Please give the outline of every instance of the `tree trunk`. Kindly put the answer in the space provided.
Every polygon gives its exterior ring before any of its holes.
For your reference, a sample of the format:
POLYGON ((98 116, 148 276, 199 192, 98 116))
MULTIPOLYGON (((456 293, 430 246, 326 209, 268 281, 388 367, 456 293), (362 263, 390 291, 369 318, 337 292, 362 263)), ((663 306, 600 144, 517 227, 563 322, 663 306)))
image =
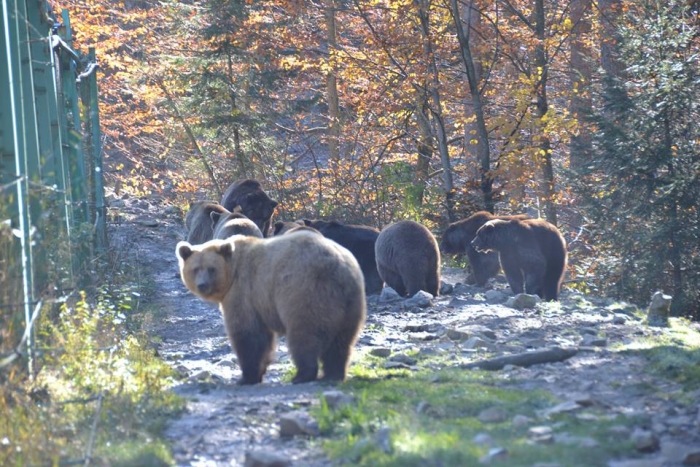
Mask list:
POLYGON ((330 158, 337 160, 340 158, 340 116, 339 101, 336 77, 336 53, 337 49, 336 36, 336 25, 335 14, 337 7, 336 0, 326 0, 325 15, 327 33, 329 70, 326 78, 328 113, 328 125, 327 142, 330 158))
POLYGON ((417 201, 422 205, 424 196, 425 188, 429 173, 429 164, 433 154, 433 147, 434 139, 430 124, 428 98, 427 96, 423 96, 418 106, 420 111, 417 114, 417 122, 419 131, 417 168, 416 169, 416 182, 418 185, 417 201))
POLYGON ((572 6, 571 19, 574 26, 572 31, 571 42, 571 68, 570 79, 572 88, 571 109, 572 114, 577 121, 578 133, 572 137, 570 151, 570 167, 574 169, 583 167, 591 156, 591 139, 589 130, 583 120, 584 116, 590 113, 592 105, 589 88, 592 78, 592 64, 588 61, 592 55, 590 48, 586 43, 591 30, 591 22, 588 16, 591 6, 591 0, 572 0, 572 6))
MULTIPOLYGON (((492 213, 494 212, 494 204, 492 187, 493 183, 490 168, 490 158, 489 137, 486 125, 481 93, 479 87, 479 72, 471 51, 469 30, 465 33, 462 22, 458 0, 452 0, 452 14, 455 24, 460 47, 462 60, 465 66, 471 99, 471 106, 469 110, 475 117, 475 129, 476 137, 472 139, 471 130, 465 133, 465 147, 471 147, 471 140, 476 139, 476 156, 480 163, 479 173, 481 178, 480 182, 483 199, 484 209, 492 213)), ((472 17, 479 16, 473 14, 473 2, 470 2, 468 10, 465 14, 467 26, 471 27, 472 17)))
MULTIPOLYGON (((535 32, 538 40, 535 49, 535 70, 537 77, 535 88, 536 102, 535 115, 539 120, 543 120, 548 111, 547 89, 548 67, 545 49, 545 13, 544 0, 535 0, 535 32)), ((552 159, 551 143, 549 138, 544 132, 544 125, 540 124, 538 129, 539 153, 537 158, 540 162, 542 169, 542 174, 540 199, 545 208, 546 219, 552 224, 557 225, 557 212, 555 204, 555 186, 552 159)))
POLYGON ((450 223, 455 221, 454 208, 454 195, 453 176, 448 148, 446 132, 439 89, 440 85, 439 75, 433 49, 432 40, 430 32, 429 13, 430 4, 429 0, 419 0, 418 12, 423 36, 423 47, 428 73, 428 91, 431 101, 431 112, 436 131, 439 152, 442 165, 447 218, 450 223))

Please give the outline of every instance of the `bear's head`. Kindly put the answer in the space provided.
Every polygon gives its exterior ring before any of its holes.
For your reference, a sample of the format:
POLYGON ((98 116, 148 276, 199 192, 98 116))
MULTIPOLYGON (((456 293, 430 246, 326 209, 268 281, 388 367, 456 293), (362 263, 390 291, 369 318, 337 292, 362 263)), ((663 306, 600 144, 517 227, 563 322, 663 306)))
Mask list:
POLYGON ((503 234, 503 230, 510 221, 495 219, 485 223, 477 232, 475 237, 470 244, 478 251, 484 253, 500 249, 500 246, 503 240, 507 241, 503 234))
POLYGON ((457 254, 464 253, 469 243, 472 239, 467 237, 467 231, 452 223, 445 231, 442 236, 440 247, 441 252, 447 254, 457 254))
POLYGON ((180 270, 181 279, 187 288, 198 296, 206 300, 217 302, 221 301, 230 288, 232 279, 232 271, 231 264, 234 245, 230 242, 222 240, 212 240, 200 245, 192 245, 184 240, 178 243, 176 249, 180 270))

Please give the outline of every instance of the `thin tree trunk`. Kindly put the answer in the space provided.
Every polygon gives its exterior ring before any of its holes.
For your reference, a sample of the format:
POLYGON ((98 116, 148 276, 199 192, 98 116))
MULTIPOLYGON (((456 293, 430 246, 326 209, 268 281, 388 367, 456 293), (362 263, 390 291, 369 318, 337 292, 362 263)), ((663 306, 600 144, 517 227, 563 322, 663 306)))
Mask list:
POLYGON ((327 93, 328 115, 329 120, 328 127, 327 142, 330 158, 336 160, 340 159, 340 114, 338 93, 336 75, 336 53, 337 49, 336 36, 336 23, 335 14, 337 7, 337 0, 326 0, 325 14, 329 59, 329 70, 326 79, 327 93))
POLYGON ((416 173, 417 183, 419 187, 418 197, 418 201, 422 206, 426 184, 429 174, 429 164, 433 154, 433 145, 434 141, 429 118, 429 107, 426 96, 419 105, 420 110, 417 115, 417 121, 419 132, 418 151, 418 155, 416 173))
MULTIPOLYGON (((535 5, 535 33, 538 40, 535 50, 535 71, 538 75, 535 87, 536 102, 535 115, 539 120, 543 120, 548 111, 547 87, 548 69, 545 47, 545 9, 543 0, 536 0, 535 5)), ((539 152, 538 157, 542 168, 541 193, 540 198, 545 207, 545 217, 551 223, 557 225, 557 212, 555 204, 555 185, 552 161, 551 141, 544 131, 544 125, 539 125, 539 152)))
POLYGON ((168 90, 162 80, 156 78, 155 82, 163 92, 169 104, 173 110, 174 115, 176 119, 183 127, 197 155, 208 175, 216 191, 218 198, 222 197, 223 193, 210 165, 205 155, 201 149, 193 132, 190 126, 182 115, 168 90))
MULTIPOLYGON (((486 126, 481 93, 479 89, 479 78, 476 65, 471 51, 469 34, 464 32, 459 6, 457 0, 451 0, 452 6, 452 14, 455 24, 460 47, 462 60, 465 66, 471 99, 471 110, 476 118, 476 154, 480 164, 480 181, 485 210, 494 213, 494 204, 492 187, 493 183, 490 168, 490 154, 488 130, 486 126)), ((471 2, 467 14, 467 24, 471 23, 473 2, 471 2)), ((470 140, 466 140, 465 144, 470 146, 470 140)))
POLYGON ((423 37, 423 46, 428 72, 428 91, 431 101, 431 113, 433 117, 433 122, 436 128, 437 142, 443 170, 443 178, 446 206, 446 211, 449 222, 455 222, 454 209, 454 192, 453 177, 448 147, 444 120, 443 116, 439 89, 440 85, 439 75, 432 45, 432 40, 430 32, 429 14, 430 2, 425 0, 420 0, 418 11, 423 37))
POLYGON ((587 43, 588 37, 591 31, 591 23, 588 16, 591 6, 591 0, 572 0, 571 18, 573 25, 571 45, 571 84, 572 88, 571 109, 573 116, 577 120, 579 132, 572 137, 570 151, 570 167, 576 169, 584 166, 591 156, 592 144, 589 130, 584 122, 584 116, 590 113, 592 106, 592 101, 588 89, 592 80, 592 65, 589 60, 592 55, 591 50, 587 43))

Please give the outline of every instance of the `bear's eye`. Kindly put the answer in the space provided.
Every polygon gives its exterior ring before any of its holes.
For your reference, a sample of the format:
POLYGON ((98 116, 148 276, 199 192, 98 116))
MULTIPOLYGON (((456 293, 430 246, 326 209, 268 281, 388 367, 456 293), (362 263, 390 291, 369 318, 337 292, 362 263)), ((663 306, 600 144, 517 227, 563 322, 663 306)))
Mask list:
POLYGON ((193 273, 196 274, 198 274, 199 273, 201 268, 199 267, 194 267, 193 269, 193 273))
POLYGON ((208 274, 212 276, 215 274, 216 270, 214 267, 209 267, 207 270, 208 274))

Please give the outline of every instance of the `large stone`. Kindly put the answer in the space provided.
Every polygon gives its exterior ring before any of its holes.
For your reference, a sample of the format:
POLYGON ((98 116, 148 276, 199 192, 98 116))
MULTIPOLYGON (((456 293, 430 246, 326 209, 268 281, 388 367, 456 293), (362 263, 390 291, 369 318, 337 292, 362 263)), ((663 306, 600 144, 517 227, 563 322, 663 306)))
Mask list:
POLYGON ((392 288, 387 286, 383 288, 379 297, 379 303, 388 303, 400 300, 403 298, 392 288))
POLYGON ((543 300, 538 295, 531 295, 522 293, 510 298, 505 302, 505 306, 516 309, 520 310, 533 308, 543 300))
POLYGON ((404 309, 410 309, 414 307, 422 308, 426 308, 432 306, 433 295, 427 292, 420 290, 413 296, 405 300, 403 304, 404 309))
POLYGON ((648 325, 655 326, 667 327, 669 323, 668 322, 672 297, 660 291, 658 291, 653 294, 652 299, 647 311, 647 315, 648 325))
POLYGON ((280 416, 280 437, 291 437, 299 435, 319 436, 319 432, 318 423, 311 416, 308 412, 301 410, 296 410, 280 416))
POLYGON ((637 450, 641 452, 653 452, 659 449, 659 441, 657 437, 650 431, 637 428, 631 434, 630 438, 634 445, 637 450))
POLYGON ((484 423, 497 423, 502 422, 508 419, 508 413, 503 409, 499 407, 491 407, 481 411, 477 418, 484 423))

